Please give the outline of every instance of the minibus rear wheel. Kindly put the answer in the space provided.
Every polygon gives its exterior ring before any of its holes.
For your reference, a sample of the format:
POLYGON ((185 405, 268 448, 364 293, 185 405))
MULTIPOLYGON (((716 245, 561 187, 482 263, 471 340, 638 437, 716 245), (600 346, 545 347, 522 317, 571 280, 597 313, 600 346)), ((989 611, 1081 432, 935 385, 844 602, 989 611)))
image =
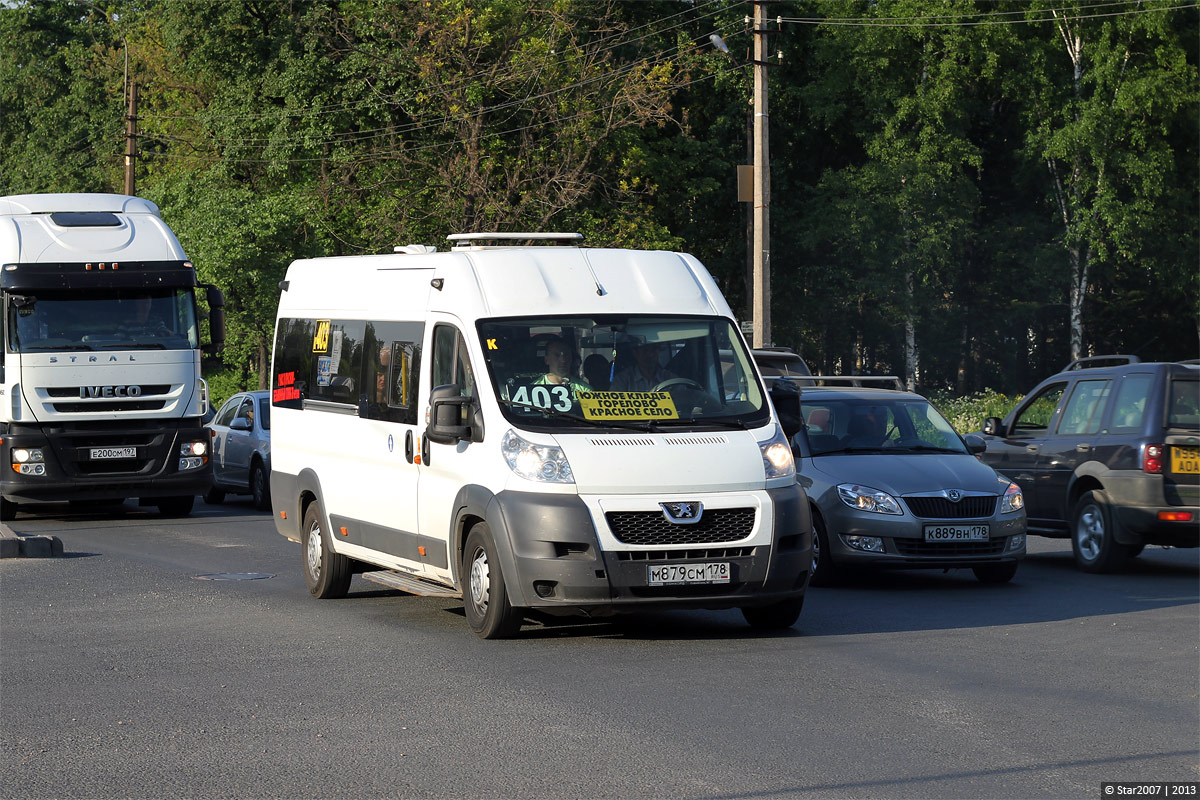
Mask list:
POLYGON ((352 578, 351 559, 332 551, 329 545, 328 534, 324 529, 321 512, 318 502, 312 502, 305 513, 301 531, 302 560, 306 583, 311 594, 320 599, 345 598, 352 578))
POLYGON ((468 536, 464 550, 462 571, 465 614, 471 630, 482 639, 506 638, 515 634, 521 626, 522 617, 510 604, 505 581, 492 536, 486 523, 479 522, 475 525, 468 536))

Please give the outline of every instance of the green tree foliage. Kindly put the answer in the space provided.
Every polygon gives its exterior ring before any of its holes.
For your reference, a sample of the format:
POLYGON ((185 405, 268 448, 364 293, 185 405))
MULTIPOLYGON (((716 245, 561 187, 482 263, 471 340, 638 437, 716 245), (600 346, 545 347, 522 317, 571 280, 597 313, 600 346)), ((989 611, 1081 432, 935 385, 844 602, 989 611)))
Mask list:
MULTIPOLYGON (((265 383, 279 282, 292 258, 389 251, 401 243, 440 244, 448 233, 470 230, 580 230, 590 244, 688 250, 708 264, 735 310, 748 308, 748 205, 735 202, 735 165, 748 164, 750 5, 736 0, 549 0, 433 0, 391 4, 375 0, 10 0, 0 13, 0 192, 122 191, 126 85, 139 84, 137 192, 159 203, 205 280, 219 284, 229 300, 228 370, 213 381, 218 393, 265 383), (711 32, 725 37, 730 56, 710 46, 711 32)), ((925 391, 1024 390, 1076 352, 1135 351, 1147 359, 1197 356, 1197 296, 1197 10, 1155 0, 1095 4, 961 0, 788 0, 772 7, 771 48, 785 55, 770 71, 774 339, 802 351, 816 370, 900 373, 925 391)))

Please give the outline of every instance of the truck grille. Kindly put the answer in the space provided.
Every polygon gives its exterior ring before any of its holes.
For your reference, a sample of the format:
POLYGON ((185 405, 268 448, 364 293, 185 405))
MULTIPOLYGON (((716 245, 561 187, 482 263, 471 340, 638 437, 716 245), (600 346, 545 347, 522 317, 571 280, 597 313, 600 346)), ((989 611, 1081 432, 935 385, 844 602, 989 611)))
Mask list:
POLYGON ((675 524, 668 521, 661 511, 609 512, 605 516, 610 529, 617 540, 625 544, 649 546, 670 546, 737 541, 751 536, 755 520, 755 510, 751 508, 735 509, 717 509, 705 510, 699 522, 688 524, 675 524))
POLYGON ((965 496, 958 502, 953 502, 943 497, 902 497, 902 499, 915 517, 934 519, 953 519, 986 518, 991 517, 995 511, 997 497, 993 496, 965 496))

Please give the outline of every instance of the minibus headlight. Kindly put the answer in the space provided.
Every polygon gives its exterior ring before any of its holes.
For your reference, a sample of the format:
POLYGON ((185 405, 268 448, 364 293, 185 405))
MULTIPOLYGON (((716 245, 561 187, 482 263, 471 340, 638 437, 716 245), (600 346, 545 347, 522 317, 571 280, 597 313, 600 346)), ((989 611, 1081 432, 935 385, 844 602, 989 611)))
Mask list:
POLYGON ((555 446, 539 445, 529 442, 510 429, 504 436, 501 443, 504 456, 510 468, 518 475, 529 480, 549 483, 574 484, 573 472, 561 449, 555 446))
POLYGON ((774 435, 769 439, 759 443, 767 479, 792 477, 795 473, 795 465, 791 448, 781 430, 776 425, 774 435))

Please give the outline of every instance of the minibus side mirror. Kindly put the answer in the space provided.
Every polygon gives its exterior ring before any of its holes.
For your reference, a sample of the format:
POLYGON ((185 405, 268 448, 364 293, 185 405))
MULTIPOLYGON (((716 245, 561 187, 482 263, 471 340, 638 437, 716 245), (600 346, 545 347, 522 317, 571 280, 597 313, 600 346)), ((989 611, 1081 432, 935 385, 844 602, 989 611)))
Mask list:
POLYGON ((801 428, 800 390, 796 383, 790 379, 781 377, 772 381, 770 385, 770 396, 778 416, 780 425, 786 438, 790 441, 801 428))
POLYGON ((482 441, 482 428, 479 411, 474 397, 460 395, 460 388, 456 383, 434 387, 430 397, 430 422, 424 435, 431 441, 441 444, 454 444, 461 440, 482 441))
POLYGON ((987 417, 984 422, 983 427, 983 432, 988 435, 993 436, 1006 437, 1008 433, 1000 417, 987 417))

